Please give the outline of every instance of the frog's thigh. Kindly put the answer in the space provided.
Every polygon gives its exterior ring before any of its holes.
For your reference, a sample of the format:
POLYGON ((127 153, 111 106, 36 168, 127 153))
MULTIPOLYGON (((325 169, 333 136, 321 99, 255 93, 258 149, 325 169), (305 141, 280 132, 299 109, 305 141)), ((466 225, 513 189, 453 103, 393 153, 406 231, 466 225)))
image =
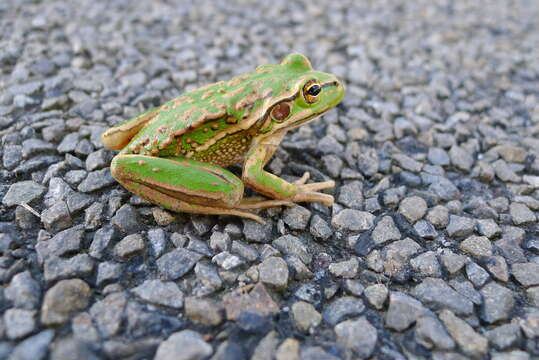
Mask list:
POLYGON ((242 181, 229 171, 214 165, 200 162, 195 160, 183 158, 163 158, 140 155, 119 155, 112 160, 111 167, 112 175, 123 185, 131 191, 144 198, 170 209, 178 211, 189 211, 184 209, 178 209, 180 200, 190 205, 199 205, 223 208, 232 208, 239 204, 242 198, 244 189, 242 181))

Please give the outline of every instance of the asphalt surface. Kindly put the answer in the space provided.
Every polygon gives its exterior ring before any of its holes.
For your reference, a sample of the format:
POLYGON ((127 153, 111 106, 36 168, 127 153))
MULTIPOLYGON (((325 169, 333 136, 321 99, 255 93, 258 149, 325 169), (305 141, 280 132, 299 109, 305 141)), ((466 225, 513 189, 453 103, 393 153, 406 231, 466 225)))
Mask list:
POLYGON ((12 359, 440 359, 531 359, 539 357, 539 3, 535 1, 234 1, 7 1, 0 2, 0 324, 0 358, 12 359), (104 149, 98 137, 107 128, 193 88, 252 70, 259 64, 275 63, 293 50, 307 55, 317 70, 336 74, 346 84, 347 96, 335 110, 287 135, 267 169, 291 181, 309 170, 314 181, 336 180, 334 207, 306 203, 292 208, 261 211, 267 226, 236 218, 171 213, 130 194, 112 179, 108 166, 115 152, 104 149))

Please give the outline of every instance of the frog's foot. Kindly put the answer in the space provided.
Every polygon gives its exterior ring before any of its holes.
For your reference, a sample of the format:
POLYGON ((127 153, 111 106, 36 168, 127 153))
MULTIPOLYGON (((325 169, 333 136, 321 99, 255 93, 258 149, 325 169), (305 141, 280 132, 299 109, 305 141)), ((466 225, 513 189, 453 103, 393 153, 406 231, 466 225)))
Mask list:
POLYGON ((269 200, 265 198, 261 197, 253 197, 251 198, 242 199, 239 205, 235 206, 239 209, 246 210, 262 209, 281 206, 293 206, 294 204, 293 202, 285 200, 269 200))
POLYGON ((297 202, 321 202, 328 206, 332 206, 334 201, 333 196, 318 192, 321 190, 332 188, 335 186, 335 182, 331 180, 329 181, 306 184, 306 183, 310 177, 310 172, 305 172, 302 177, 295 181, 294 180, 294 184, 298 186, 298 193, 293 197, 292 201, 297 202))
POLYGON ((319 192, 321 190, 332 188, 335 186, 335 182, 331 180, 329 181, 321 182, 299 185, 298 186, 298 191, 296 194, 291 200, 295 202, 321 202, 326 206, 330 207, 334 204, 334 199, 332 195, 327 194, 319 192))

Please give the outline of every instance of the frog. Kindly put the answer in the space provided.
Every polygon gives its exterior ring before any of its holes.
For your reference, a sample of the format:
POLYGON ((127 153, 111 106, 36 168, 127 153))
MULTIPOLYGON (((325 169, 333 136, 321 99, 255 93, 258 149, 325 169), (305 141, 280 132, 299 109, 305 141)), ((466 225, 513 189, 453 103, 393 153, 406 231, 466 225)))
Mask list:
POLYGON ((308 58, 300 53, 290 53, 280 63, 260 65, 253 71, 188 91, 175 98, 105 131, 100 138, 107 148, 120 151, 110 163, 111 175, 127 190, 151 202, 174 212, 217 215, 232 215, 264 223, 256 210, 307 202, 319 202, 327 206, 333 206, 334 197, 322 191, 336 186, 333 180, 308 183, 310 175, 307 171, 298 180, 290 182, 264 169, 288 132, 313 120, 339 104, 345 95, 344 85, 335 75, 314 70, 308 58), (263 196, 243 197, 246 186, 263 196), (240 176, 226 168, 238 163, 242 165, 240 176))

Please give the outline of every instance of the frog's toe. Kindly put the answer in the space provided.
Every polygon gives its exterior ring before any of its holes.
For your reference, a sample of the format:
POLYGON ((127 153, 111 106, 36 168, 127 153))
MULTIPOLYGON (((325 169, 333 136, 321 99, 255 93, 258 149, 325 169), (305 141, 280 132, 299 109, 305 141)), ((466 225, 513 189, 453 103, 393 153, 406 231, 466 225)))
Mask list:
POLYGON ((300 185, 301 192, 302 191, 308 191, 306 192, 313 191, 318 191, 328 189, 335 187, 335 181, 331 180, 328 181, 312 183, 308 184, 300 185))
POLYGON ((310 174, 307 170, 302 176, 302 177, 295 181, 294 180, 294 184, 298 185, 302 185, 306 183, 310 177, 310 174))
POLYGON ((249 210, 262 209, 281 206, 293 206, 294 202, 287 200, 268 200, 264 198, 256 197, 258 198, 250 198, 244 199, 235 207, 243 210, 249 210))

